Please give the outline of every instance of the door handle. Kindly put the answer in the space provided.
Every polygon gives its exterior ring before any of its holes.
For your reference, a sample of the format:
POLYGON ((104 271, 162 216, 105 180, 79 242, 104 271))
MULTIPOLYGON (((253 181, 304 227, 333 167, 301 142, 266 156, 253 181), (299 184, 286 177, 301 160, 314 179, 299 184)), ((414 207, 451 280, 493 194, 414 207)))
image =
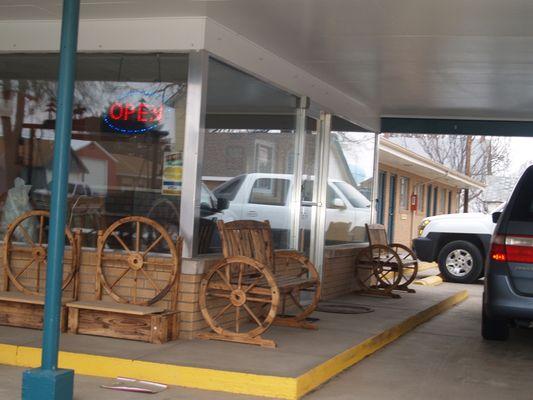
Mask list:
POLYGON ((255 211, 249 211, 248 210, 247 215, 253 217, 255 217, 259 214, 255 211))

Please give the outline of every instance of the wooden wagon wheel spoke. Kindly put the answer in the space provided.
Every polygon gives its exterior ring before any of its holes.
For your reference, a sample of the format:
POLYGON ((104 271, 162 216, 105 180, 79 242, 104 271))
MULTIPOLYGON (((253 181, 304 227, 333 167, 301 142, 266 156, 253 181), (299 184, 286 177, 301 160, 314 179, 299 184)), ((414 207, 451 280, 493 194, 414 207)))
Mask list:
POLYGON ((301 310, 304 311, 305 309, 301 304, 296 298, 294 295, 295 294, 291 292, 290 294, 289 292, 289 296, 297 307, 301 310))
POLYGON ((135 248, 135 252, 137 252, 137 254, 140 250, 141 230, 141 226, 139 221, 136 221, 136 235, 135 248))
POLYGON ((230 303, 228 304, 220 310, 219 311, 213 318, 215 321, 227 311, 233 306, 232 303, 230 303))
POLYGON ((233 289, 232 285, 230 283, 227 278, 221 271, 217 270, 216 272, 217 274, 222 280, 227 287, 228 289, 232 291, 233 289))
POLYGON ((207 296, 213 297, 229 299, 230 298, 230 294, 220 293, 215 292, 211 292, 207 294, 209 295, 207 296))
POLYGON ((149 265, 151 265, 163 267, 170 267, 174 266, 174 262, 171 260, 170 260, 167 262, 153 261, 149 260, 145 260, 144 263, 144 264, 149 265))
POLYGON ((250 308, 248 305, 244 304, 243 305, 243 306, 246 311, 252 319, 256 322, 259 327, 263 327, 263 324, 257 316, 250 308))
POLYGON ((141 268, 140 270, 148 280, 150 283, 156 290, 161 291, 162 289, 157 285, 153 279, 144 268, 141 268))
POLYGON ((235 328, 237 333, 240 333, 240 311, 241 307, 240 306, 236 306, 235 309, 235 328))
POLYGON ((127 274, 130 270, 128 267, 127 270, 126 268, 122 274, 109 286, 112 288, 127 274))
POLYGON ((247 293, 252 289, 259 283, 262 278, 261 276, 260 276, 256 278, 249 286, 244 289, 244 293, 246 294, 247 293))
POLYGON ((22 274, 28 270, 32 264, 36 261, 35 259, 31 259, 29 263, 23 267, 23 269, 16 274, 15 279, 19 278, 22 274))
POLYGON ((254 303, 262 303, 267 304, 272 303, 272 301, 271 299, 265 298, 253 297, 247 296, 247 300, 254 303))
POLYGON ((44 217, 42 214, 40 217, 39 229, 39 233, 38 244, 41 245, 43 244, 44 230, 44 217))
POLYGON ((238 289, 240 289, 242 288, 242 284, 243 272, 244 266, 241 264, 239 267, 238 285, 238 289))
POLYGON ((137 300, 137 288, 138 274, 138 270, 134 270, 134 276, 133 297, 133 302, 135 303, 137 300))
POLYGON ((112 235, 119 243, 123 248, 123 249, 129 253, 131 253, 131 251, 129 248, 118 234, 117 232, 113 232, 112 235))
POLYGON ((25 227, 21 224, 18 227, 22 233, 27 242, 32 246, 35 246, 35 244, 25 227))
POLYGON ((151 243, 147 249, 142 253, 144 258, 147 254, 156 247, 163 238, 163 237, 162 233, 155 241, 151 243))
POLYGON ((8 247, 11 252, 32 253, 32 251, 33 251, 31 247, 15 246, 11 244, 6 245, 6 247, 8 247))

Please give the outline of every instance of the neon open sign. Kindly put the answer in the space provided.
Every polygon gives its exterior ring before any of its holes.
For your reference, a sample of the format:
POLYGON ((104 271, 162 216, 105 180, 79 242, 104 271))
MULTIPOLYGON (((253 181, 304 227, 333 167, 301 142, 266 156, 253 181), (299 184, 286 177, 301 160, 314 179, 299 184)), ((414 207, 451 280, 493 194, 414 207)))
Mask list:
POLYGON ((113 102, 108 108, 104 117, 104 121, 111 129, 120 133, 131 135, 140 134, 156 129, 163 120, 164 106, 161 104, 154 104, 154 99, 150 99, 150 102, 145 99, 148 97, 153 97, 153 94, 139 91, 133 91, 121 97, 118 101, 113 102), (131 98, 139 94, 143 95, 140 100, 136 101, 131 98))

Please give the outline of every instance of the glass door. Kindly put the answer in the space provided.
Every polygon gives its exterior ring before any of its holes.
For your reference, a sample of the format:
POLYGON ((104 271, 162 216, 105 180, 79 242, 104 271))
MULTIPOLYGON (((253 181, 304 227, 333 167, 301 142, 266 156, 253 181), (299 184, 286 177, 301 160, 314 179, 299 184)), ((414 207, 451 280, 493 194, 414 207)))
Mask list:
POLYGON ((299 244, 298 248, 310 258, 313 244, 316 240, 314 227, 316 222, 318 199, 318 187, 315 183, 319 173, 319 157, 320 153, 319 126, 319 120, 308 116, 306 119, 306 125, 303 137, 303 159, 301 189, 300 226, 299 244))

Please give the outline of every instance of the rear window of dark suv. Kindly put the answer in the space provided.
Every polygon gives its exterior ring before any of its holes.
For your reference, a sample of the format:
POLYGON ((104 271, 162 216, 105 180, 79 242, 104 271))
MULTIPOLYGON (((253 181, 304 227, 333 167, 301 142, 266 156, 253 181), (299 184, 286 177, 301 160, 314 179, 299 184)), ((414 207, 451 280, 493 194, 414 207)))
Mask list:
POLYGON ((516 189, 516 199, 511 211, 509 218, 510 221, 516 221, 533 222, 533 167, 529 167, 526 171, 524 175, 520 180, 516 189))

